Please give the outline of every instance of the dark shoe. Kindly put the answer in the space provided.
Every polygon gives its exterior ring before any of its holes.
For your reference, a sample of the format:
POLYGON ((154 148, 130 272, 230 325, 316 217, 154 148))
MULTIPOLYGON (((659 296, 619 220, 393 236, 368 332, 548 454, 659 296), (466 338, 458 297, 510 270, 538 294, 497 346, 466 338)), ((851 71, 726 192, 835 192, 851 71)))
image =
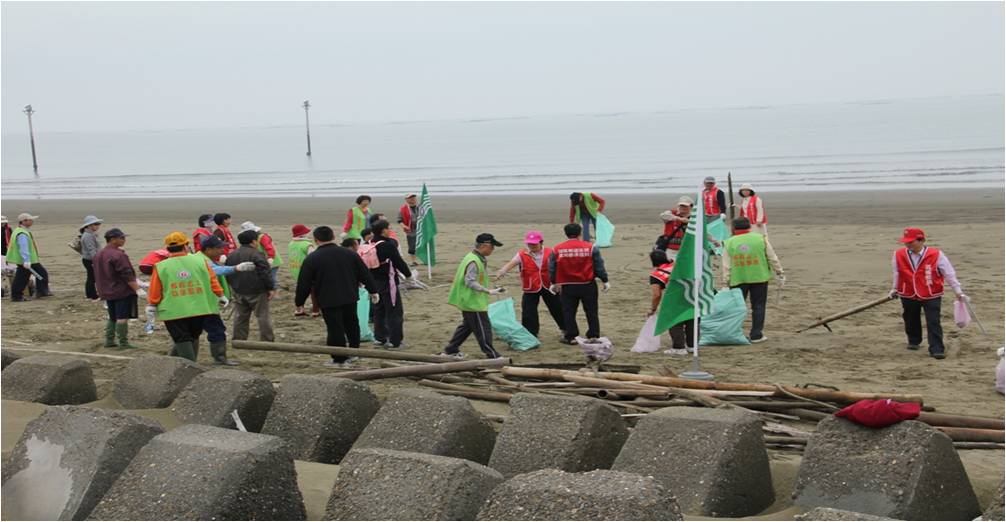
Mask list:
POLYGON ((918 345, 908 344, 907 347, 908 350, 919 350, 920 348, 920 346, 918 345))
POLYGON ((116 322, 111 320, 106 321, 105 340, 104 347, 112 348, 113 347, 118 347, 115 341, 116 331, 116 322))
POLYGON ((575 339, 563 338, 561 340, 560 338, 560 343, 568 345, 574 345, 574 346, 578 344, 575 339))
POLYGON ((945 353, 933 353, 935 354, 931 354, 931 357, 938 360, 941 360, 946 358, 945 353))
POLYGON ((52 297, 54 293, 50 292, 45 292, 47 293, 41 293, 36 295, 36 297, 42 298, 45 297, 52 297))
POLYGON ((235 366, 241 365, 238 361, 233 360, 223 357, 224 358, 214 359, 214 365, 235 366))

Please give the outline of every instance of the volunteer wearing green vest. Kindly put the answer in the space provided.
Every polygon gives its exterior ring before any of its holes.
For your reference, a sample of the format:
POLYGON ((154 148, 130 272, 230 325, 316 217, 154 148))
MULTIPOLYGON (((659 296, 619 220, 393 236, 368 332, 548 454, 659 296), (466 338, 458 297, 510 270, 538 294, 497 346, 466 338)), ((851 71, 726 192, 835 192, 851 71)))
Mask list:
POLYGON ((203 256, 191 255, 185 251, 189 241, 183 232, 172 232, 163 240, 170 256, 155 265, 150 284, 148 302, 157 306, 157 315, 164 323, 174 343, 170 354, 195 361, 198 354, 198 342, 207 316, 219 314, 221 304, 226 306, 228 301, 220 284, 210 265, 203 256))
POLYGON ((361 241, 362 237, 361 232, 369 225, 370 212, 368 208, 372 200, 371 196, 365 195, 361 195, 356 200, 356 205, 347 212, 346 220, 340 238, 352 238, 361 241))
MULTIPOLYGON (((299 277, 302 264, 309 254, 314 251, 315 246, 310 236, 312 230, 302 224, 294 224, 291 230, 293 238, 288 245, 288 257, 290 273, 295 285, 299 277)), ((312 306, 311 317, 319 317, 321 314, 312 290, 311 297, 312 306)), ((305 316, 308 314, 301 308, 295 307, 294 317, 305 316)))
POLYGON ((466 255, 458 266, 448 299, 448 303, 458 308, 462 314, 462 322, 456 329, 450 341, 441 354, 461 359, 465 357, 460 351, 460 347, 470 335, 474 334, 479 345, 486 357, 491 359, 500 357, 491 344, 493 335, 488 313, 489 295, 496 295, 505 291, 501 288, 489 289, 489 278, 486 266, 486 257, 492 254, 495 248, 503 245, 495 239, 492 234, 482 233, 476 237, 474 250, 466 255))
POLYGON ((722 257, 722 264, 724 279, 731 288, 740 288, 746 300, 750 294, 752 313, 752 323, 749 338, 752 343, 758 343, 768 339, 763 333, 767 296, 768 283, 772 278, 773 271, 782 283, 786 280, 779 260, 767 238, 761 234, 750 231, 751 223, 746 217, 733 220, 734 235, 726 240, 724 244, 725 253, 722 257))
POLYGON ((52 295, 49 289, 49 276, 44 267, 40 264, 38 250, 30 228, 38 217, 27 213, 23 213, 18 216, 18 226, 13 230, 7 252, 6 261, 17 266, 14 278, 11 285, 11 301, 16 302, 25 301, 24 294, 32 275, 36 275, 35 288, 35 297, 47 297, 52 295))
POLYGON ((582 229, 582 239, 585 241, 591 241, 590 228, 592 222, 596 229, 596 217, 598 213, 603 212, 605 205, 605 200, 595 193, 589 192, 574 192, 570 194, 570 200, 569 223, 573 223, 580 222, 582 229))

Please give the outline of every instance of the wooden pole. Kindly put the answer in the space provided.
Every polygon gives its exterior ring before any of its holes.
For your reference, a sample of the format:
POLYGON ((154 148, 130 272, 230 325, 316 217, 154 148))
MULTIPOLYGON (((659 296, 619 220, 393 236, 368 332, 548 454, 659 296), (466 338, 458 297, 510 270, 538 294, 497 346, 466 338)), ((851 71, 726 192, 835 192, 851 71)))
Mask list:
MULTIPOLYGON (((701 381, 671 377, 613 372, 569 372, 561 370, 555 370, 515 367, 503 367, 502 374, 517 377, 559 380, 566 380, 563 374, 571 374, 583 377, 591 377, 609 380, 627 381, 682 389, 701 390, 768 392, 778 397, 792 399, 788 394, 779 392, 774 385, 753 383, 728 383, 708 381, 701 381)), ((803 398, 821 401, 832 401, 846 403, 851 403, 866 399, 874 400, 888 398, 902 402, 923 402, 922 396, 915 394, 889 393, 867 393, 840 391, 820 388, 803 388, 784 386, 783 390, 803 398)))
POLYGON ((419 381, 420 385, 436 389, 440 393, 449 395, 460 396, 472 399, 500 402, 509 402, 513 394, 504 392, 474 389, 467 387, 424 379, 419 381))
POLYGON ((735 218, 735 214, 734 193, 732 186, 732 176, 730 172, 728 172, 728 180, 729 202, 730 207, 729 210, 729 216, 730 218, 729 229, 732 236, 734 232, 733 222, 735 218))
POLYGON ((511 363, 510 358, 499 358, 495 359, 483 359, 479 360, 409 366, 345 372, 338 374, 338 377, 359 381, 412 376, 419 375, 428 375, 469 371, 478 369, 499 368, 511 363))
POLYGON ((409 353, 394 351, 326 346, 306 345, 290 343, 233 340, 232 344, 233 348, 251 350, 334 355, 339 356, 355 356, 367 358, 386 359, 420 362, 438 363, 456 361, 456 359, 450 357, 409 353))
POLYGON ((844 318, 869 309, 878 306, 894 299, 894 296, 887 295, 883 297, 862 305, 857 306, 852 308, 820 319, 816 322, 802 329, 796 331, 796 334, 819 326, 823 326, 830 332, 831 330, 828 323, 844 318))
POLYGON ((978 429, 972 428, 941 427, 937 425, 936 429, 946 434, 953 440, 959 442, 985 442, 1002 443, 1006 442, 1006 437, 1003 430, 978 429))
POLYGON ((1001 431, 1006 429, 1006 424, 1003 419, 998 419, 956 415, 923 412, 916 419, 927 424, 935 426, 984 429, 999 430, 1001 431))

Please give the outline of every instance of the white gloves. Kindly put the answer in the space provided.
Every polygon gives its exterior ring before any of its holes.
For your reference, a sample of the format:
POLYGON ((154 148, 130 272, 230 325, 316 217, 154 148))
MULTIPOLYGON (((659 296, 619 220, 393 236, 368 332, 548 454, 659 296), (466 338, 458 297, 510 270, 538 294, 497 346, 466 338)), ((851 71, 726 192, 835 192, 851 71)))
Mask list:
POLYGON ((345 232, 341 232, 339 236, 340 239, 345 239, 347 237, 347 233, 345 232))
POLYGON ((157 309, 156 305, 147 305, 144 310, 147 317, 150 318, 156 315, 157 309))
POLYGON ((26 270, 30 270, 31 266, 31 263, 29 262, 23 262, 21 266, 26 270))
POLYGON ((237 264, 234 269, 238 272, 244 272, 253 271, 255 267, 253 262, 248 261, 237 264))
POLYGON ((560 290, 560 289, 559 285, 555 284, 553 284, 549 286, 548 291, 553 294, 558 294, 560 290))
POLYGON ((227 307, 229 303, 229 299, 225 296, 219 296, 218 301, 221 307, 227 307))
POLYGON ((602 291, 605 292, 609 291, 610 287, 610 283, 608 282, 604 282, 602 287, 602 291))
POLYGON ((489 290, 489 295, 498 295, 502 294, 506 292, 506 289, 502 287, 500 287, 493 289, 489 290))
POLYGON ((272 267, 274 263, 274 259, 270 258, 266 260, 271 268, 272 267))
POLYGON ((136 295, 141 298, 145 298, 148 294, 147 293, 143 288, 139 288, 136 292, 136 295))
POLYGON ((145 289, 149 288, 150 284, 149 282, 144 281, 140 280, 136 280, 137 283, 139 287, 145 289))
POLYGON ((786 280, 786 279, 785 275, 781 274, 776 274, 775 278, 777 282, 783 285, 785 284, 786 280))
POLYGON ((219 258, 217 263, 221 265, 222 265, 226 264, 227 256, 225 255, 221 255, 219 258))
POLYGON ((898 296, 898 293, 896 289, 891 289, 888 295, 892 299, 898 296))
POLYGON ((369 296, 371 304, 375 304, 379 303, 380 299, 380 294, 376 293, 370 293, 369 296))

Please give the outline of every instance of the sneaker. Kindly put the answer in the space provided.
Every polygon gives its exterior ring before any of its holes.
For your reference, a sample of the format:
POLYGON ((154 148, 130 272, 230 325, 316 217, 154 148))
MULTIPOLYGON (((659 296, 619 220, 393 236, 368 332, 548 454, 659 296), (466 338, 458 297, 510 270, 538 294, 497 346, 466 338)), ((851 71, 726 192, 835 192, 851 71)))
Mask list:
POLYGON ((225 358, 221 358, 223 359, 218 359, 214 360, 214 365, 231 366, 237 366, 241 364, 237 361, 225 358))
POLYGON ((461 352, 453 353, 449 353, 445 351, 438 354, 437 355, 444 357, 450 357, 455 359, 462 360, 466 358, 465 354, 461 352))
POLYGON ((750 339, 751 344, 755 344, 763 342, 767 340, 767 336, 763 335, 761 337, 754 339, 750 339))
POLYGON ((936 354, 931 354, 931 357, 935 359, 940 360, 945 359, 946 357, 945 353, 934 353, 936 354))
POLYGON ((920 349, 920 345, 918 345, 908 344, 907 347, 908 350, 912 350, 913 351, 918 350, 920 349))
POLYGON ((382 348, 386 346, 386 341, 380 340, 376 340, 376 338, 373 342, 373 346, 376 348, 382 348))
POLYGON ((361 358, 356 356, 350 356, 347 360, 342 363, 343 367, 351 367, 356 363, 361 360, 361 358))
POLYGON ((559 342, 563 344, 570 345, 576 345, 578 344, 575 339, 566 338, 562 338, 559 342))
POLYGON ((407 344, 403 342, 398 345, 395 345, 390 342, 386 342, 388 343, 385 343, 385 348, 389 350, 404 350, 408 348, 407 344))
POLYGON ((323 366, 333 368, 338 368, 342 367, 342 363, 338 363, 330 359, 322 363, 323 366))
POLYGON ((689 351, 685 349, 675 349, 674 348, 666 350, 662 353, 669 355, 688 355, 689 351))

